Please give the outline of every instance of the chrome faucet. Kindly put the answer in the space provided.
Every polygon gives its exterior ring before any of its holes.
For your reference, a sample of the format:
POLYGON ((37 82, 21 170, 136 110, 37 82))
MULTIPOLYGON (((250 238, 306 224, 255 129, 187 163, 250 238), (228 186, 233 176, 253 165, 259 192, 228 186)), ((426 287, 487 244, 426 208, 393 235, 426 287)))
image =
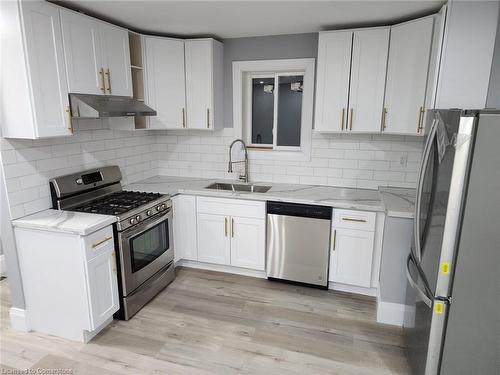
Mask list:
POLYGON ((229 158, 228 169, 228 173, 232 173, 233 169, 232 165, 235 163, 245 163, 245 170, 244 174, 239 176, 238 178, 243 181, 243 182, 248 183, 249 179, 248 162, 248 157, 247 148, 245 142, 241 139, 236 139, 230 144, 229 149, 229 158), (239 142, 243 145, 245 159, 244 160, 236 161, 232 161, 231 153, 233 145, 238 142, 239 142))

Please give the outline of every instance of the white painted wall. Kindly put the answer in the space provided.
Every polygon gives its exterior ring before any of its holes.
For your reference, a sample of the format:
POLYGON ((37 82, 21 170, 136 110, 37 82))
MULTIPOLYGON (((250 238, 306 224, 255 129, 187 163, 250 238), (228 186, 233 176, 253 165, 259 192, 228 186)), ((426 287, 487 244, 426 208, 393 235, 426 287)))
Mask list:
POLYGON ((107 120, 80 120, 75 122, 75 135, 67 137, 33 140, 9 139, 1 139, 0 150, 4 169, 7 192, 11 213, 13 219, 51 207, 51 203, 48 180, 53 177, 105 165, 119 165, 123 175, 123 184, 143 179, 157 174, 157 155, 154 151, 154 135, 146 132, 132 132, 112 130, 107 128, 107 120))

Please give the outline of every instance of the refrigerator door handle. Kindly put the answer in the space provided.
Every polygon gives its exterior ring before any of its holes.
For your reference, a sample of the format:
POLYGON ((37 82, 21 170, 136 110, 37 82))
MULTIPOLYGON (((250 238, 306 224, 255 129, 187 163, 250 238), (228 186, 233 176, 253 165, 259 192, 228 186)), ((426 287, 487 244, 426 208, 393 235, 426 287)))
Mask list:
POLYGON ((415 204, 414 227, 414 237, 416 256, 419 263, 422 258, 420 238, 420 220, 421 198, 422 193, 423 189, 423 184, 425 176, 426 168, 432 149, 432 144, 434 141, 437 132, 436 131, 437 127, 435 122, 432 127, 427 141, 425 145, 424 150, 418 181, 416 199, 415 204))
POLYGON ((414 281, 410 271, 410 262, 412 261, 411 254, 410 254, 407 259, 406 272, 407 279, 411 286, 416 292, 423 302, 430 308, 432 308, 432 301, 427 295, 417 284, 418 283, 414 281))

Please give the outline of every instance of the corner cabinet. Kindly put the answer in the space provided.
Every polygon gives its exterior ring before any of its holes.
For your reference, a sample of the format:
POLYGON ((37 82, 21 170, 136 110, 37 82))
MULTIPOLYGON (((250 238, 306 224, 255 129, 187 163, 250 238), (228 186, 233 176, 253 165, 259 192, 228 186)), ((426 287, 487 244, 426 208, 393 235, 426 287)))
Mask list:
POLYGON ((129 37, 127 30, 66 9, 61 9, 62 34, 64 45, 64 53, 67 70, 69 92, 75 93, 132 96, 132 82, 130 66, 129 37))
POLYGON ((319 37, 318 56, 318 67, 316 91, 315 130, 327 132, 375 132, 380 131, 380 124, 383 105, 389 37, 389 27, 356 30, 321 32, 319 37))
POLYGON ((265 269, 265 202, 205 197, 197 197, 197 225, 198 261, 215 264, 228 265, 261 271, 265 269))
POLYGON ((2 1, 0 5, 1 22, 4 30, 1 34, 1 66, 2 88, 2 136, 8 138, 21 138, 34 139, 48 137, 67 136, 73 134, 69 113, 68 89, 58 6, 45 2, 33 1, 2 1))
POLYGON ((113 320, 113 315, 119 308, 119 301, 115 250, 112 226, 108 226, 84 236, 77 234, 22 227, 15 227, 15 233, 29 325, 29 329, 83 342, 87 342, 113 320))
POLYGON ((334 209, 332 223, 332 233, 329 275, 329 281, 336 283, 344 284, 357 287, 368 288, 372 287, 372 268, 374 256, 376 214, 372 212, 357 211, 334 209))
POLYGON ((189 39, 185 41, 185 71, 186 93, 186 106, 187 110, 186 123, 186 128, 212 130, 223 127, 223 44, 213 39, 189 39))

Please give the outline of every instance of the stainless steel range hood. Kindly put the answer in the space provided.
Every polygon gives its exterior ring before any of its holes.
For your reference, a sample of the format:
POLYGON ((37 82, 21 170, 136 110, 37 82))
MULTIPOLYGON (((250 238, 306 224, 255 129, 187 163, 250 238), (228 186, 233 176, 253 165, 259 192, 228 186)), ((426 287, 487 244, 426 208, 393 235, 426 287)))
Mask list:
POLYGON ((142 102, 130 97, 124 96, 103 95, 81 94, 69 94, 72 117, 77 118, 103 118, 114 117, 137 116, 156 116, 157 112, 146 105, 142 102))

